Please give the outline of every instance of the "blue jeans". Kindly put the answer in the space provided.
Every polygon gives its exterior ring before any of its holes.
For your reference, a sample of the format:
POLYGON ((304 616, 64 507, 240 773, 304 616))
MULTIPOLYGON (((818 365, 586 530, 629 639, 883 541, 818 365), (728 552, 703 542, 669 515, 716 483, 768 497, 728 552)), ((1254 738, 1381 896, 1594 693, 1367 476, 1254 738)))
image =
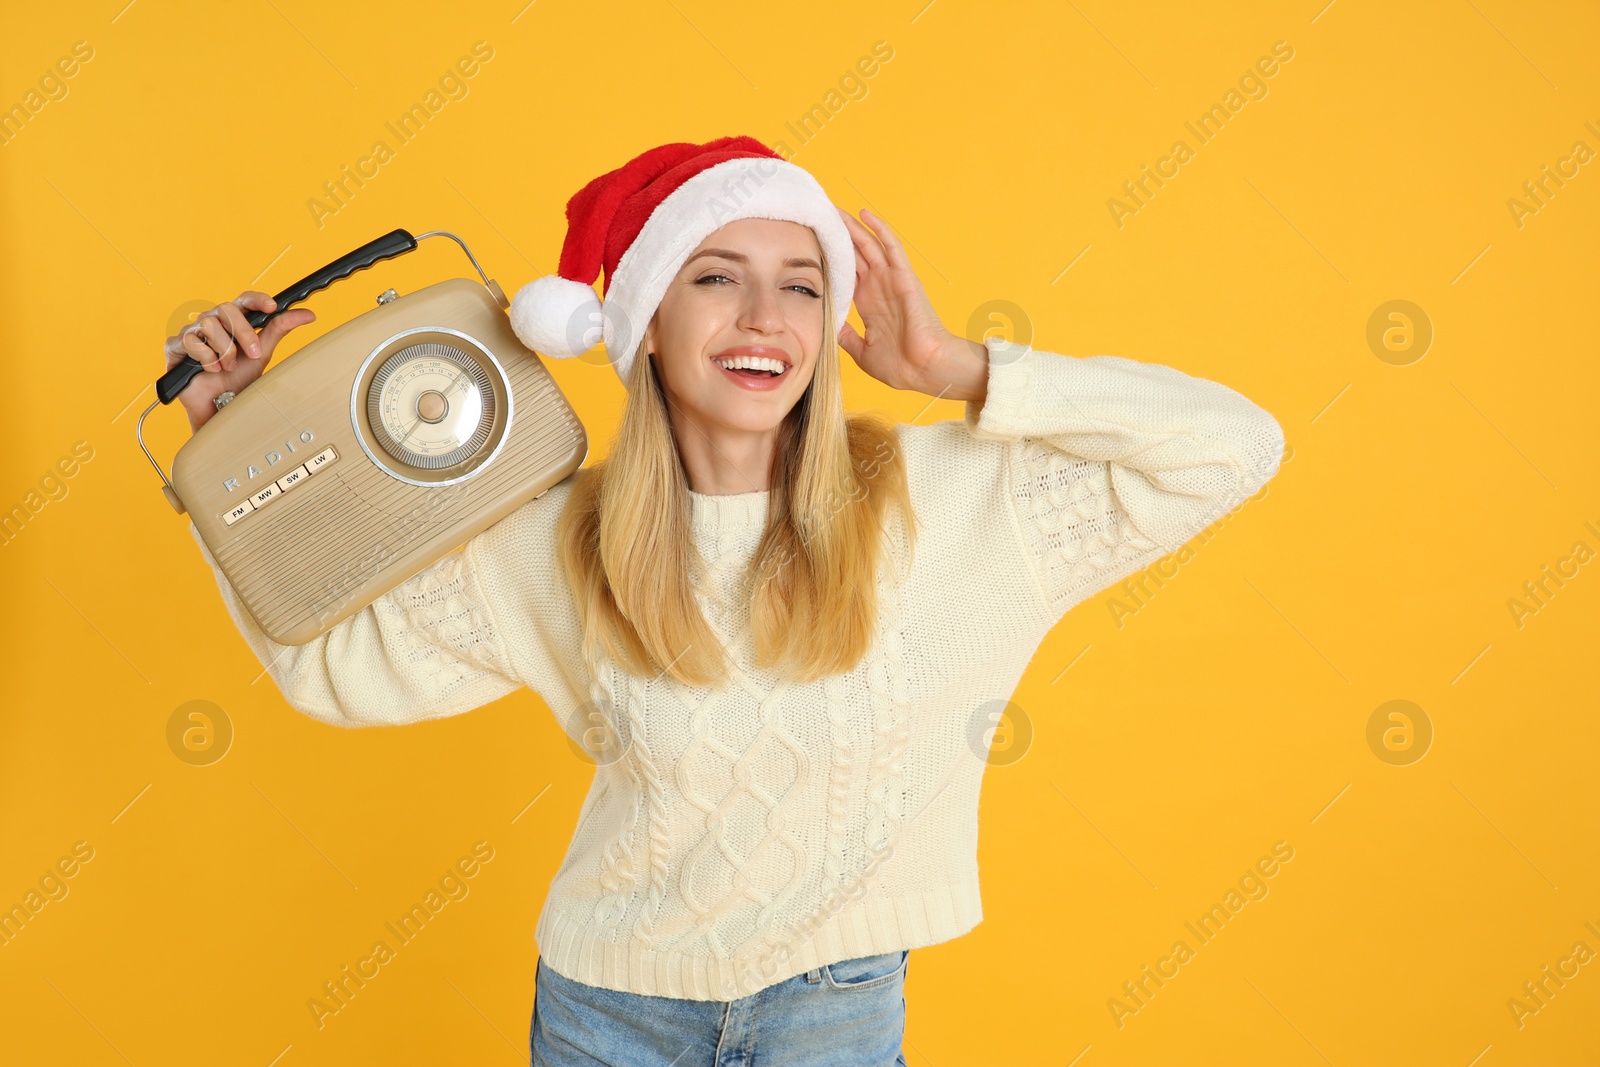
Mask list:
POLYGON ((789 1067, 907 1067, 900 1048, 905 1026, 904 978, 908 967, 909 949, 826 964, 733 1001, 703 1001, 633 994, 600 988, 566 978, 537 962, 534 1012, 530 1029, 531 1067, 789 1067))

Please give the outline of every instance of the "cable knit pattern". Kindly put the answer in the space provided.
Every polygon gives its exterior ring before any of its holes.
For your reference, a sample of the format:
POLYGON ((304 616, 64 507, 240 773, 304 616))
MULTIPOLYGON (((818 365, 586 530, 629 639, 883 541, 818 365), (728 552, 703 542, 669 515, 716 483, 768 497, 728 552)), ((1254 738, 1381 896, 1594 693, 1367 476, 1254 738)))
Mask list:
POLYGON ((1042 582, 1052 607, 1062 610, 1116 578, 1139 569, 1167 550, 1138 532, 1113 494, 1106 465, 1072 457, 1037 439, 1022 439, 1013 446, 1010 461, 1019 474, 1014 483, 1014 496, 1030 554, 1040 568, 1042 582))
POLYGON ((826 679, 824 685, 824 699, 829 719, 831 750, 831 763, 827 793, 827 831, 822 859, 823 893, 843 891, 846 835, 853 761, 850 743, 843 675, 833 675, 826 679))
MULTIPOLYGON (((627 756, 621 766, 632 775, 634 807, 627 822, 604 847, 599 881, 605 893, 595 907, 595 918, 604 927, 614 928, 621 923, 626 913, 629 898, 636 885, 637 873, 634 861, 634 841, 640 807, 650 807, 651 796, 660 792, 659 775, 647 753, 639 757, 633 757, 631 739, 642 736, 642 715, 629 715, 627 756)), ((623 702, 618 700, 615 679, 619 671, 609 660, 603 660, 597 676, 605 681, 602 687, 596 686, 613 725, 620 720, 615 710, 622 708, 631 711, 640 707, 638 700, 623 702)), ((625 681, 631 696, 636 680, 630 677, 625 681)))
POLYGON ((473 677, 475 669, 489 669, 508 676, 512 670, 498 630, 477 605, 483 603, 483 592, 477 587, 474 573, 465 566, 464 553, 451 554, 395 589, 392 595, 374 602, 375 611, 387 618, 394 632, 400 634, 414 674, 428 678, 429 686, 442 700, 473 677))
POLYGON ((584 650, 575 602, 562 574, 554 529, 574 482, 564 481, 316 640, 295 648, 273 644, 250 620, 219 568, 214 573, 231 616, 292 707, 336 726, 395 725, 454 715, 528 685, 543 698, 573 741, 598 757, 590 731, 613 731, 615 744, 599 762, 534 931, 545 964, 566 977, 620 991, 701 1000, 732 1000, 832 961, 935 944, 966 932, 983 919, 977 868, 977 816, 989 709, 1010 697, 1040 642, 1072 606, 1182 544, 1258 490, 1276 471, 1284 441, 1276 420, 1235 390, 1170 368, 1110 356, 1068 357, 992 338, 986 399, 967 403, 964 419, 896 427, 919 524, 914 555, 898 514, 883 531, 889 551, 876 577, 879 611, 871 647, 849 671, 809 684, 790 684, 754 664, 748 568, 765 527, 769 494, 691 495, 691 537, 706 569, 695 577, 697 602, 734 663, 725 686, 687 689, 662 672, 639 678, 584 650))
POLYGON ((868 772, 868 834, 866 843, 869 855, 893 846, 902 809, 901 776, 910 727, 906 671, 902 650, 901 618, 896 587, 880 578, 878 585, 881 612, 880 639, 883 652, 883 676, 874 673, 873 702, 877 715, 876 730, 868 772))

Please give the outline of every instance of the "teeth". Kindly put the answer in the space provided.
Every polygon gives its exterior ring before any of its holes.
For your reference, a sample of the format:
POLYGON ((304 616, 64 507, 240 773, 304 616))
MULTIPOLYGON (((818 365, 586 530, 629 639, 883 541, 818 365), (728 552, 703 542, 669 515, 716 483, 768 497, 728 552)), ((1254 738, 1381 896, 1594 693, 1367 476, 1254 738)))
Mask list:
POLYGON ((785 364, 778 360, 766 357, 748 356, 741 356, 726 359, 716 358, 712 361, 729 370, 743 369, 751 369, 768 371, 779 375, 785 371, 785 364))

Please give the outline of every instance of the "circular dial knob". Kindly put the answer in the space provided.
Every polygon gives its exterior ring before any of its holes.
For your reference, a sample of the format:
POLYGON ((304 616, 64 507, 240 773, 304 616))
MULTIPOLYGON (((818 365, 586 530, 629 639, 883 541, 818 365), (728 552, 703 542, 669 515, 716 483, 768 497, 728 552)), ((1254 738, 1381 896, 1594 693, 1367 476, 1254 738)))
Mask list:
POLYGON ((368 417, 380 445, 393 458, 412 467, 432 470, 452 466, 475 456, 489 440, 495 423, 495 395, 488 376, 478 361, 460 349, 438 342, 425 342, 402 348, 383 360, 368 389, 368 417))

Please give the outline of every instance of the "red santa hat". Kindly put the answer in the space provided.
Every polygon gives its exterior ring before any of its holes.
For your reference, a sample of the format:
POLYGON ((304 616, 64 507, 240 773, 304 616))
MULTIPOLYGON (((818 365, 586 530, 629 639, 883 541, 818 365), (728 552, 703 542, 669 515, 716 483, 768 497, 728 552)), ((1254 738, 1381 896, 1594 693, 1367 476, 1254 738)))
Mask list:
POLYGON ((795 221, 814 230, 826 261, 836 324, 843 324, 851 304, 856 273, 853 242, 843 220, 814 177, 750 136, 726 136, 703 144, 673 143, 653 148, 588 183, 566 203, 568 228, 556 274, 535 278, 515 293, 509 313, 512 329, 525 346, 547 357, 566 358, 581 355, 602 339, 613 368, 626 383, 636 349, 671 280, 697 246, 725 223, 745 217, 795 221), (603 303, 592 288, 604 266, 603 303))

